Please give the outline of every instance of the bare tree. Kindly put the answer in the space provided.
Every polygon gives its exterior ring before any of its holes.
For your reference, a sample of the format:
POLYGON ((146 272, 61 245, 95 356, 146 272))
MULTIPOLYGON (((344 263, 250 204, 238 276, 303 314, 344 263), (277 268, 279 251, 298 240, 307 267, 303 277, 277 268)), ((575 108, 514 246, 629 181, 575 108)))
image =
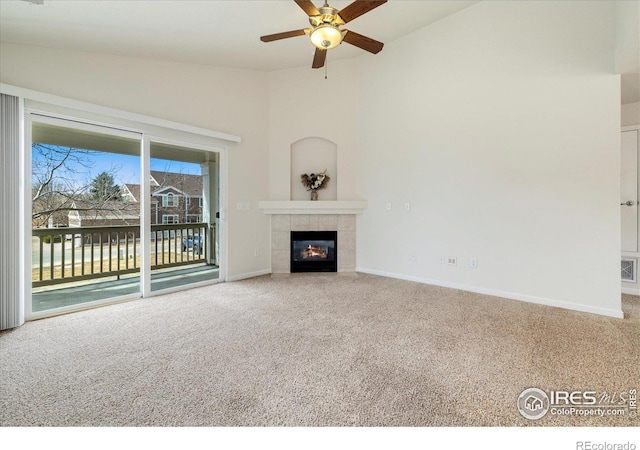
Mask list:
POLYGON ((54 224, 65 223, 64 217, 71 208, 73 201, 84 197, 87 186, 83 181, 92 165, 90 157, 95 151, 37 143, 32 146, 32 218, 33 226, 39 227, 46 226, 51 222, 54 224))
MULTIPOLYGON (((59 226, 68 224, 68 211, 109 211, 121 208, 108 198, 92 201, 89 194, 93 181, 90 176, 90 172, 94 164, 91 156, 98 155, 99 151, 52 145, 40 143, 34 143, 32 149, 32 225, 36 227, 59 226)), ((116 171, 118 167, 113 167, 108 171, 102 172, 113 179, 111 173, 116 171)))

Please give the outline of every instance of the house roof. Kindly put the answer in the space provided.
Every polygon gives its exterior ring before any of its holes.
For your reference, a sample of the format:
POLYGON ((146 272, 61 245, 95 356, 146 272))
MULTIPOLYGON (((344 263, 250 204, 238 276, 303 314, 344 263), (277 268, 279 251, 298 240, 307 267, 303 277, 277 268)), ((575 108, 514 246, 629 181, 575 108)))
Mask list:
POLYGON ((160 189, 155 190, 154 192, 162 191, 167 188, 171 187, 191 197, 202 197, 203 184, 202 181, 202 176, 198 175, 156 171, 150 171, 152 179, 156 181, 160 189))
POLYGON ((140 204, 136 202, 116 201, 109 201, 99 202, 93 201, 75 200, 72 205, 73 209, 70 213, 78 216, 83 221, 101 221, 108 222, 119 221, 130 222, 139 220, 140 212, 140 204))
POLYGON ((123 190, 127 192, 133 197, 133 201, 138 202, 140 201, 140 185, 138 184, 132 184, 126 183, 128 184, 124 184, 123 190))
MULTIPOLYGON (((176 173, 172 172, 151 171, 151 175, 152 195, 160 195, 165 191, 172 188, 179 193, 188 195, 190 197, 202 197, 202 191, 203 185, 202 180, 202 176, 198 175, 176 173)), ((141 188, 139 184, 126 183, 123 187, 123 191, 132 197, 132 201, 136 202, 140 202, 140 194, 141 188)), ((155 203, 158 201, 152 198, 151 202, 155 203)))

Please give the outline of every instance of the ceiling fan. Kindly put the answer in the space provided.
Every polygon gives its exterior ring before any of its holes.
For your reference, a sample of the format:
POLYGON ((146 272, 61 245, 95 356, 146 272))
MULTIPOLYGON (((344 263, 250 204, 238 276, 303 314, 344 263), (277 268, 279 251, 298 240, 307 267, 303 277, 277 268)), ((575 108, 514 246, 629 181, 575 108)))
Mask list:
POLYGON ((322 68, 325 63, 327 50, 335 47, 344 41, 369 52, 376 54, 382 50, 384 44, 380 42, 349 30, 340 30, 341 26, 385 3, 387 0, 372 1, 364 0, 357 0, 339 11, 331 6, 325 1, 324 6, 318 9, 310 0, 293 0, 309 17, 309 21, 312 27, 269 35, 260 37, 260 41, 267 42, 305 35, 309 35, 311 42, 316 48, 312 68, 322 68))

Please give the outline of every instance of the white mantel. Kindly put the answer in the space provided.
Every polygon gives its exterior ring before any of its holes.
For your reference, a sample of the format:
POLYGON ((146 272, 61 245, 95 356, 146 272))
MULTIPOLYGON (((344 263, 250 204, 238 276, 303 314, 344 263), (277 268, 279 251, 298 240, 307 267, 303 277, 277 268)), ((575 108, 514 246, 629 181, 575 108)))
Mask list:
POLYGON ((351 214, 349 215, 362 214, 368 205, 367 201, 351 200, 353 201, 263 201, 259 202, 259 207, 266 214, 284 214, 288 215, 309 214, 338 215, 351 214))

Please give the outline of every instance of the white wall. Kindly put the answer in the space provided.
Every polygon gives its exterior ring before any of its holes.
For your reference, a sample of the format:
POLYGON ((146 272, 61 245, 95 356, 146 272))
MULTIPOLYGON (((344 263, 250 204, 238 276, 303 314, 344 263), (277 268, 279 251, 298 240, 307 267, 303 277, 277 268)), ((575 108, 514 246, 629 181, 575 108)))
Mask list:
POLYGON ((360 65, 358 191, 369 203, 369 209, 358 220, 357 259, 361 270, 612 315, 621 315, 620 288, 619 151, 620 103, 619 77, 614 75, 614 5, 606 2, 489 2, 482 2, 392 43, 374 58, 363 58, 360 65), (440 265, 440 257, 457 256, 458 266, 440 265), (470 257, 478 258, 478 268, 469 268, 470 257), (385 210, 386 202, 392 203, 392 211, 385 210), (410 202, 410 212, 402 207, 410 202))
POLYGON ((313 137, 309 137, 298 141, 292 144, 290 157, 291 163, 291 184, 290 188, 291 194, 291 200, 298 201, 309 201, 311 194, 301 182, 301 174, 317 174, 326 171, 329 178, 325 178, 324 188, 318 191, 318 200, 326 201, 337 200, 337 148, 336 144, 323 138, 313 137))
POLYGON ((633 103, 623 104, 621 110, 621 126, 627 126, 640 125, 640 102, 633 103))
POLYGON ((228 275, 232 278, 267 270, 269 266, 269 220, 257 207, 257 202, 266 199, 265 191, 269 181, 267 144, 268 122, 268 99, 266 78, 263 73, 100 54, 55 50, 38 47, 15 45, 2 43, 1 47, 0 82, 97 104, 240 136, 243 141, 229 150, 229 250, 228 275), (251 210, 235 210, 237 202, 250 202, 251 210), (255 249, 261 255, 255 258, 255 249))
POLYGON ((290 170, 291 145, 303 138, 318 137, 331 141, 337 145, 337 173, 328 173, 336 187, 338 200, 352 200, 356 198, 357 123, 356 119, 358 100, 356 61, 331 61, 329 53, 328 58, 328 78, 324 79, 324 70, 310 70, 311 59, 307 67, 269 73, 269 104, 270 110, 269 133, 270 167, 270 200, 290 200, 291 176, 290 170))

